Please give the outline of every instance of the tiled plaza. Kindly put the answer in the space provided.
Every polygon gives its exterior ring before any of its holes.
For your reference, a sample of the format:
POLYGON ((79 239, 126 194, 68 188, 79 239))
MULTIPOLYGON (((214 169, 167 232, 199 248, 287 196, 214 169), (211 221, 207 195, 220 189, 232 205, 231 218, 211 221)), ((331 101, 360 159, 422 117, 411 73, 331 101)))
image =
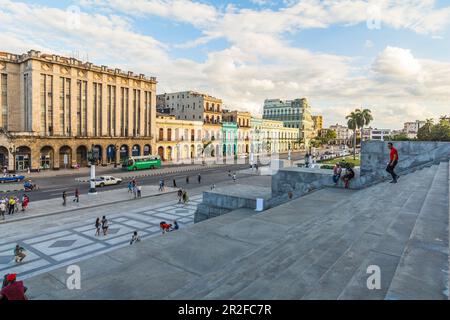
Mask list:
POLYGON ((143 241, 147 238, 160 235, 159 222, 164 221, 171 223, 176 220, 181 228, 193 224, 194 214, 197 206, 201 201, 201 195, 196 195, 191 197, 187 205, 179 204, 173 201, 163 203, 156 207, 154 205, 133 209, 126 212, 116 212, 106 213, 109 223, 109 231, 107 236, 95 236, 95 220, 84 218, 79 224, 66 227, 60 227, 52 232, 39 234, 16 241, 5 239, 0 242, 0 275, 13 272, 18 273, 20 278, 24 279, 67 265, 122 247, 128 246, 133 232, 137 230, 143 241), (14 247, 18 244, 24 248, 27 255, 23 263, 18 264, 14 260, 14 247))

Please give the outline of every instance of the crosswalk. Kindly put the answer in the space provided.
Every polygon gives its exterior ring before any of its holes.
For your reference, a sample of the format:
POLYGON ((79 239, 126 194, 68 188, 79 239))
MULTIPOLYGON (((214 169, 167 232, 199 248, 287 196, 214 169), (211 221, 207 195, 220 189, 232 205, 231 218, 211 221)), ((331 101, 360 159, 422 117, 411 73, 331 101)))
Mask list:
POLYGON ((15 272, 21 280, 67 265, 129 245, 132 233, 136 230, 143 240, 147 238, 160 235, 159 222, 164 221, 171 223, 176 220, 181 228, 194 223, 194 215, 197 205, 202 201, 202 195, 196 195, 191 197, 187 205, 171 202, 163 203, 157 207, 153 206, 141 207, 124 212, 108 213, 107 217, 109 221, 109 230, 107 236, 96 236, 94 221, 90 220, 81 221, 76 226, 62 227, 49 233, 40 234, 17 241, 0 243, 0 275, 15 272), (14 260, 14 248, 18 244, 23 247, 27 256, 23 263, 17 264, 14 260))

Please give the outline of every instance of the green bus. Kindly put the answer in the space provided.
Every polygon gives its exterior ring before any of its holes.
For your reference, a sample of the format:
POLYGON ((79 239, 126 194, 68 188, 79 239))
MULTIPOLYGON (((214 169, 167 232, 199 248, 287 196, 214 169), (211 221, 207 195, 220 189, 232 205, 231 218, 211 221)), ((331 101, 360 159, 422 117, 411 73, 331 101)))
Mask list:
POLYGON ((148 169, 160 168, 161 166, 161 160, 159 156, 156 156, 148 155, 146 156, 135 156, 129 157, 123 162, 122 167, 122 168, 127 170, 128 171, 132 171, 148 169))

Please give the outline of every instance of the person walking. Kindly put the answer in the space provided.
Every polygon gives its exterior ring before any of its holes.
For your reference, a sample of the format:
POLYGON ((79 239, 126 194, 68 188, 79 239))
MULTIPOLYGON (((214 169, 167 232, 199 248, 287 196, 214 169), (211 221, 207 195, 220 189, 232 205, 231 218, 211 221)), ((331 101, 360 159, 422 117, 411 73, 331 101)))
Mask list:
POLYGON ((160 192, 163 191, 163 181, 161 177, 159 180, 159 189, 158 189, 160 192))
POLYGON ((73 202, 77 202, 78 204, 79 200, 79 189, 77 188, 76 187, 73 202))
POLYGON ((106 216, 103 216, 101 221, 102 225, 103 235, 106 236, 108 232, 109 225, 108 224, 108 219, 107 221, 106 216))
POLYGON ((137 185, 134 185, 133 190, 134 199, 138 198, 137 197, 137 185))
POLYGON ((388 144, 388 148, 390 151, 390 160, 386 168, 386 170, 392 177, 392 181, 389 183, 397 183, 397 181, 399 177, 394 171, 395 168, 398 162, 399 158, 397 149, 394 147, 392 142, 389 142, 388 144))
POLYGON ((63 201, 63 206, 67 206, 66 205, 67 194, 66 191, 63 191, 62 195, 63 201))
POLYGON ((185 190, 182 195, 183 204, 186 204, 188 201, 188 195, 186 190, 185 190))
POLYGON ((133 189, 132 181, 129 181, 128 186, 128 193, 132 193, 132 187, 133 189))
POLYGON ((29 202, 29 198, 25 193, 22 198, 22 211, 25 211, 27 209, 29 202))
POLYGON ((142 189, 140 185, 138 186, 137 187, 137 197, 140 198, 141 198, 142 189))
POLYGON ((14 196, 14 213, 17 213, 19 210, 19 205, 20 201, 18 197, 16 196, 14 196))
POLYGON ((100 232, 102 224, 101 225, 100 219, 101 218, 97 217, 95 224, 96 231, 95 236, 100 236, 100 232))
POLYGON ((8 215, 10 215, 14 214, 15 206, 15 201, 14 197, 11 196, 8 202, 8 215))
POLYGON ((178 197, 178 203, 181 203, 183 194, 183 190, 181 189, 182 188, 178 189, 177 195, 178 197))
POLYGON ((199 172, 198 177, 198 182, 200 185, 201 181, 201 175, 199 172))
POLYGON ((186 176, 186 184, 189 184, 189 176, 186 176))
POLYGON ((233 173, 232 178, 233 182, 236 182, 236 173, 233 173))
POLYGON ((6 204, 6 202, 2 200, 0 203, 0 215, 2 218, 2 220, 5 220, 6 204))
POLYGON ((173 179, 173 188, 176 188, 177 186, 176 181, 177 180, 173 179))

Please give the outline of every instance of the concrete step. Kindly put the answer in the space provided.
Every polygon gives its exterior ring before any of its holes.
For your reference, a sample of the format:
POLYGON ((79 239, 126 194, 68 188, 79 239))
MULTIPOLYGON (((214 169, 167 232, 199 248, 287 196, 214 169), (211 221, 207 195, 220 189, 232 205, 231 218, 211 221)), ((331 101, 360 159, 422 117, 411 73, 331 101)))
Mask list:
MULTIPOLYGON (((398 215, 399 208, 395 207, 391 210, 385 210, 384 214, 374 217, 374 212, 383 212, 381 206, 378 211, 373 208, 381 203, 378 198, 358 203, 354 203, 358 198, 359 192, 347 197, 336 205, 329 205, 328 212, 336 211, 334 215, 330 213, 310 220, 303 220, 297 230, 303 229, 298 238, 291 237, 287 240, 262 247, 243 259, 237 259, 226 268, 207 275, 201 283, 190 284, 174 293, 170 298, 220 299, 232 297, 236 299, 243 298, 254 298, 264 299, 296 297, 313 298, 337 298, 375 244, 380 237, 377 233, 371 233, 371 228, 379 226, 379 220, 384 219, 382 226, 390 224, 398 215), (310 287, 319 280, 319 286, 310 287), (338 283, 333 283, 332 279, 339 279, 338 283), (342 276, 336 278, 337 273, 342 276), (326 291, 328 296, 323 296, 326 291)), ((431 183, 430 174, 435 173, 437 168, 432 168, 429 172, 417 174, 416 179, 423 183, 427 176, 431 183)), ((391 197, 396 203, 406 202, 408 199, 403 192, 391 197)), ((290 207, 301 207, 301 201, 294 202, 284 205, 285 210, 290 207)), ((326 197, 328 191, 322 191, 319 196, 326 197)), ((291 235, 293 229, 285 233, 291 235)), ((265 218, 269 218, 270 211, 265 218)), ((387 187, 393 188, 393 184, 387 187)))
POLYGON ((402 254, 400 261, 396 269, 393 279, 386 295, 386 299, 448 299, 449 240, 448 236, 449 202, 449 162, 441 162, 419 214, 414 228, 402 254))

